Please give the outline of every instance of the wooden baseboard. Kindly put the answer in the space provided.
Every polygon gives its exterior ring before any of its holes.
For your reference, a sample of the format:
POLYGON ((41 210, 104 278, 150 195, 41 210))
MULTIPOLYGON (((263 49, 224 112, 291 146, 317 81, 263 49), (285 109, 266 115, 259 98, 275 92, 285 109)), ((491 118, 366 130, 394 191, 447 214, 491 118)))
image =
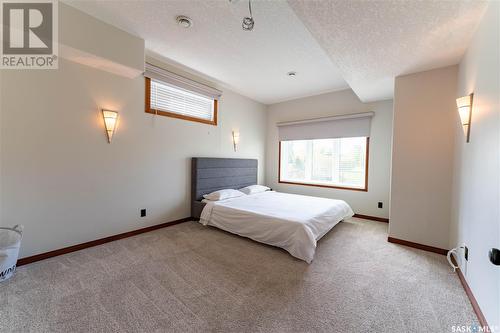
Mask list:
MULTIPOLYGON (((484 327, 489 327, 485 317, 480 308, 461 270, 458 268, 456 272, 469 300, 481 326, 484 327)), ((388 237, 388 241, 392 243, 403 245, 423 250, 440 254, 446 255, 448 251, 447 250, 430 246, 390 237, 388 237)), ((456 262, 454 257, 452 255, 452 260, 455 265, 458 266, 456 262)))
POLYGON ((442 255, 446 255, 448 251, 448 250, 422 244, 416 243, 409 241, 391 237, 388 237, 388 242, 406 246, 426 251, 431 252, 437 253, 442 255))
POLYGON ((389 223, 389 219, 387 218, 376 217, 367 215, 358 214, 354 214, 354 216, 353 217, 370 220, 387 223, 389 223))
MULTIPOLYGON (((484 327, 489 327, 485 317, 480 308, 478 303, 473 294, 460 268, 457 268, 456 272, 469 300, 481 326, 484 327)), ((389 242, 407 246, 423 250, 440 254, 446 255, 448 251, 447 250, 430 246, 390 237, 387 238, 389 242)), ((454 257, 452 255, 452 260, 455 265, 458 266, 454 257)))
POLYGON ((57 256, 81 250, 87 248, 99 245, 113 241, 133 236, 166 227, 189 221, 192 219, 189 217, 177 220, 156 225, 143 228, 107 237, 83 243, 47 252, 23 258, 19 259, 17 262, 17 266, 20 266, 57 256))
MULTIPOLYGON (((478 319, 480 326, 485 327, 489 327, 489 326, 484 315, 481 310, 478 303, 469 286, 460 268, 459 267, 456 271, 456 272, 469 300, 476 315, 478 319)), ((459 266, 458 265, 453 255, 451 257, 452 262, 457 266, 459 266)))

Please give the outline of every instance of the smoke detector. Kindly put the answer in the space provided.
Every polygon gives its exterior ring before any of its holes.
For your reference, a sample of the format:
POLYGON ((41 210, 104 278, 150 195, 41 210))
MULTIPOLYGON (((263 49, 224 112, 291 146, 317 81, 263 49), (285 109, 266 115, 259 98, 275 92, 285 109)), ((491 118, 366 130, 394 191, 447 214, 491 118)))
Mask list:
POLYGON ((182 27, 188 29, 186 28, 190 28, 193 24, 192 19, 186 16, 181 15, 176 17, 177 24, 182 27))
POLYGON ((290 77, 295 77, 297 74, 295 71, 291 71, 286 74, 290 77))

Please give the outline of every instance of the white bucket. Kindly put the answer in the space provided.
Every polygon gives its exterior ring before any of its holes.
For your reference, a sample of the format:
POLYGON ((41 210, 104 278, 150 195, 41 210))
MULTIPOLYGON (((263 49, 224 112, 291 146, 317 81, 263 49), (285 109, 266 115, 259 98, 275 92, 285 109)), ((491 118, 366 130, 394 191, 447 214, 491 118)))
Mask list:
POLYGON ((13 276, 16 269, 16 265, 20 246, 22 237, 23 225, 17 225, 12 228, 8 228, 0 227, 0 282, 4 281, 8 279, 13 276))

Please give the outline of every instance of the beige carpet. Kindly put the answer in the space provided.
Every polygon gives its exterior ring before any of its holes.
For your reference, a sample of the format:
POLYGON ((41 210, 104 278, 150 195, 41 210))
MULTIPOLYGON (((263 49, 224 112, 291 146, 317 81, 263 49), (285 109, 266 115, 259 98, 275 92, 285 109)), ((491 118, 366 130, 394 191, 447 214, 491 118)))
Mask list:
POLYGON ((457 277, 448 267, 444 256, 387 243, 387 224, 352 219, 338 225, 319 242, 314 262, 310 265, 295 259, 282 250, 248 240, 193 222, 189 222, 21 267, 14 278, 0 285, 0 332, 237 332, 451 332, 451 325, 472 325, 477 320, 457 277))

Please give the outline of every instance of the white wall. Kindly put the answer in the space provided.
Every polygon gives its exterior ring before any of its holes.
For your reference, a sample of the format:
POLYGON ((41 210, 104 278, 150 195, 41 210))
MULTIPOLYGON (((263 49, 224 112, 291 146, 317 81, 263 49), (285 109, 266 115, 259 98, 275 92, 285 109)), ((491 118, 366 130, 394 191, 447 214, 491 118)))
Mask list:
POLYGON ((85 14, 78 10, 60 1, 59 5, 59 32, 58 36, 59 48, 59 55, 74 62, 83 64, 100 69, 105 69, 111 72, 121 72, 122 76, 135 77, 142 73, 144 66, 144 46, 145 42, 143 39, 124 32, 93 17, 85 14))
MULTIPOLYGON (((260 167, 259 182, 264 183, 263 169, 265 156, 266 119, 266 106, 224 89, 219 111, 219 126, 214 126, 144 113, 144 80, 141 76, 131 79, 60 58, 59 70, 43 70, 3 71, 1 93, 1 194, 2 198, 1 225, 9 226, 19 223, 26 225, 21 252, 22 257, 52 250, 144 227, 190 216, 190 158, 194 156, 258 158, 260 167), (107 141, 100 112, 101 107, 119 111, 120 115, 117 131, 110 145, 107 141), (234 153, 231 138, 231 129, 239 129, 241 137, 238 152, 234 153), (149 216, 139 219, 139 208, 146 208, 149 216)), ((85 20, 85 15, 76 11, 67 11, 79 16, 79 20, 64 20, 59 29, 71 29, 68 24, 85 20)), ((128 52, 129 44, 115 42, 115 52, 128 52)), ((115 29, 106 25, 92 21, 103 29, 115 29)), ((126 34, 116 28, 115 34, 126 34)), ((115 41, 127 40, 125 35, 115 41)))
POLYGON ((452 176, 453 158, 453 139, 457 113, 455 101, 456 93, 457 65, 444 68, 397 77, 395 82, 392 170, 391 191, 391 222, 389 228, 389 236, 418 243, 447 249, 449 244, 449 234, 452 176))
POLYGON ((467 281, 489 324, 500 329, 500 268, 491 264, 488 259, 487 254, 490 248, 500 248, 500 176, 500 54, 499 50, 500 36, 500 6, 498 2, 491 2, 470 46, 459 66, 457 97, 474 92, 474 96, 470 142, 466 143, 457 115, 454 134, 456 142, 454 170, 452 217, 450 246, 467 245, 469 252, 469 260, 462 267, 467 281))
POLYGON ((2 105, 1 101, 2 97, 1 93, 3 84, 3 70, 0 70, 0 225, 2 225, 1 218, 3 210, 2 207, 3 203, 2 196, 3 178, 2 165, 1 160, 3 143, 2 134, 2 127, 3 129, 2 120, 2 116, 3 112, 2 105))
POLYGON ((268 106, 266 182, 268 186, 278 191, 331 198, 342 199, 351 205, 355 213, 385 218, 389 218, 389 197, 391 146, 392 116, 392 101, 384 101, 366 104, 361 102, 351 89, 298 99, 268 106), (278 174, 279 146, 277 122, 307 119, 329 116, 357 113, 374 111, 375 115, 372 120, 370 143, 369 170, 369 177, 368 192, 316 187, 299 185, 283 184, 278 183, 278 174), (385 204, 383 209, 377 208, 377 204, 380 200, 385 204))

